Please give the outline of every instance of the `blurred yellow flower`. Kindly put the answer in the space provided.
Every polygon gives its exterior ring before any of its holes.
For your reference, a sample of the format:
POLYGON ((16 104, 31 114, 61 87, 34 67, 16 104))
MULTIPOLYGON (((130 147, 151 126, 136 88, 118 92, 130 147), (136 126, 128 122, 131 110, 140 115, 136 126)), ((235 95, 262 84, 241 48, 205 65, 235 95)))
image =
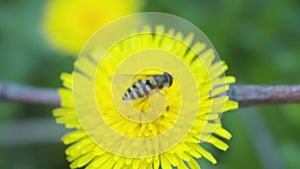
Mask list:
MULTIPOLYGON (((53 113, 58 123, 64 123, 66 127, 76 129, 64 137, 63 141, 66 145, 70 145, 66 151, 67 158, 71 163, 71 168, 78 168, 85 167, 89 169, 108 169, 112 168, 117 169, 125 168, 130 169, 157 169, 161 168, 166 169, 171 169, 176 166, 179 169, 190 168, 195 169, 200 167, 196 159, 203 157, 215 164, 216 160, 211 154, 202 147, 200 143, 206 142, 224 151, 228 149, 228 145, 221 140, 224 139, 231 139, 231 134, 223 128, 220 122, 220 117, 222 112, 238 108, 237 103, 229 100, 228 96, 224 94, 229 88, 229 84, 234 83, 235 78, 230 76, 222 76, 228 67, 224 62, 213 62, 216 56, 212 48, 207 48, 206 44, 199 42, 193 43, 193 34, 185 35, 172 29, 166 30, 164 26, 156 26, 153 34, 139 34, 124 40, 114 46, 103 60, 101 66, 97 67, 98 63, 94 63, 96 55, 91 54, 78 60, 78 64, 85 62, 89 66, 78 68, 71 74, 63 73, 61 76, 65 88, 58 90, 62 100, 60 108, 55 109, 53 113), (148 60, 151 56, 158 57, 160 62, 164 63, 162 66, 166 65, 166 69, 176 64, 176 60, 180 61, 188 70, 195 79, 196 90, 193 94, 197 96, 199 100, 191 96, 186 97, 182 91, 189 87, 193 89, 193 84, 189 83, 188 77, 180 76, 180 72, 184 72, 183 68, 174 66, 170 71, 178 69, 178 73, 170 72, 170 74, 174 74, 174 84, 169 88, 163 90, 166 100, 166 106, 163 110, 161 115, 154 120, 145 122, 140 122, 128 119, 131 116, 122 116, 113 99, 113 84, 108 80, 125 60, 135 56, 132 54, 138 51, 146 52, 146 48, 158 53, 142 58, 148 60), (182 139, 178 139, 178 144, 168 149, 167 148, 161 153, 156 153, 156 145, 159 149, 176 139, 176 135, 171 135, 165 140, 159 140, 157 144, 147 145, 149 144, 140 145, 133 141, 133 146, 139 147, 140 146, 145 149, 149 148, 155 152, 150 156, 133 157, 120 155, 116 152, 123 153, 129 151, 132 153, 143 151, 141 148, 130 150, 125 149, 131 144, 122 145, 122 140, 115 140, 110 135, 109 131, 104 130, 100 133, 93 133, 101 136, 100 140, 108 139, 109 143, 115 148, 116 153, 106 150, 105 147, 99 146, 85 131, 78 118, 80 118, 76 113, 74 103, 74 79, 76 74, 85 80, 90 82, 96 86, 92 95, 96 97, 98 107, 102 111, 95 110, 90 102, 82 100, 80 105, 84 113, 85 119, 91 113, 95 111, 101 114, 107 124, 116 131, 129 138, 152 138, 165 133, 172 128, 176 127, 176 122, 181 124, 174 129, 177 134, 181 132, 186 126, 185 122, 189 123, 190 117, 194 120, 191 127, 182 139), (89 73, 93 66, 98 70, 93 81, 92 79, 93 75, 89 73), (181 120, 178 120, 182 114, 186 113, 181 120), (172 58, 168 62, 164 59, 168 57, 172 58), (183 108, 184 101, 188 106, 183 108), (161 51, 164 55, 158 56, 161 51), (196 106, 195 111, 191 108, 196 106), (166 33, 168 36, 161 35, 166 33)), ((158 73, 159 69, 152 68, 150 69, 144 69, 141 73, 147 74, 158 73)), ((133 105, 144 117, 148 114, 144 112, 144 106, 133 105)), ((89 87, 83 86, 79 89, 81 94, 88 94, 89 87)), ((95 123, 94 119, 90 119, 89 123, 95 123)), ((147 31, 152 28, 144 27, 147 31)), ((76 101, 82 98, 75 98, 76 101)), ((141 63, 137 62, 135 66, 141 63)), ((130 112, 129 109, 124 112, 130 112)), ((147 53, 143 53, 143 57, 147 53)))
POLYGON ((46 5, 45 14, 43 22, 43 31, 46 38, 54 48, 66 52, 72 56, 77 57, 81 49, 90 36, 101 27, 113 20, 122 16, 137 12, 141 10, 142 6, 143 0, 112 0, 108 1, 102 0, 87 0, 83 1, 79 0, 48 0, 46 5))

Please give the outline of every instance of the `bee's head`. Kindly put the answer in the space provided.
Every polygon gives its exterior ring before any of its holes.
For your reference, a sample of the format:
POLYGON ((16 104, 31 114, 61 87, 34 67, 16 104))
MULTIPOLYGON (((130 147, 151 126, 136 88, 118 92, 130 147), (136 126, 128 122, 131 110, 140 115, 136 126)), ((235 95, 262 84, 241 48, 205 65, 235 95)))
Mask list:
POLYGON ((169 73, 165 72, 163 74, 167 79, 167 81, 168 87, 172 85, 173 82, 173 78, 169 73))

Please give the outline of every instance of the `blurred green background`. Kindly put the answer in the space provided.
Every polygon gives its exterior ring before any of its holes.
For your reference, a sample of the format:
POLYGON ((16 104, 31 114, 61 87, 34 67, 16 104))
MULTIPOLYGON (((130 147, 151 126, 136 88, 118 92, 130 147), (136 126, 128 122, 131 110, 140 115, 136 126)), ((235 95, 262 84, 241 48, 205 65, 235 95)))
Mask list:
MULTIPOLYGON (((147 0, 142 11, 153 11, 169 13, 185 18, 199 27, 209 38, 217 50, 222 60, 226 61, 231 69, 226 73, 237 76, 237 84, 299 84, 300 58, 300 0, 277 0, 229 1, 220 0, 206 1, 191 0, 187 1, 179 0, 147 0)), ((200 160, 201 167, 205 169, 277 169, 298 169, 300 165, 300 105, 274 105, 245 108, 225 113, 223 117, 223 126, 232 133, 233 137, 229 142, 230 148, 227 152, 223 152, 209 146, 205 145, 215 156, 218 161, 218 165, 212 165, 204 159, 200 160)), ((41 23, 44 7, 46 0, 32 0, 28 1, 14 0, 0 0, 0 80, 38 86, 56 88, 62 86, 58 76, 62 72, 71 72, 74 59, 50 48, 41 33, 41 23)), ((0 105, 0 169, 39 169, 69 168, 64 153, 65 146, 60 142, 60 138, 66 131, 62 125, 56 125, 52 116, 50 107, 3 102, 1 100, 0 105)))

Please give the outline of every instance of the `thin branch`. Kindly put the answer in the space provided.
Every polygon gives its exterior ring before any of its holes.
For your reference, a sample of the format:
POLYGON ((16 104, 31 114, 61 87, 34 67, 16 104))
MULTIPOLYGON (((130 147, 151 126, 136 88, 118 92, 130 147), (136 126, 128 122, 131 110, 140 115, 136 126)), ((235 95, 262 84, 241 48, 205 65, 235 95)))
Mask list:
POLYGON ((229 97, 233 100, 237 101, 241 107, 258 105, 277 104, 283 104, 300 103, 300 85, 277 85, 273 86, 251 85, 233 85, 228 92, 229 97))
POLYGON ((30 104, 39 104, 58 107, 60 104, 60 97, 56 91, 57 90, 51 89, 34 87, 23 85, 16 84, 12 83, 2 82, 0 80, 0 100, 23 103, 30 104))
MULTIPOLYGON (((251 106, 258 105, 279 104, 283 104, 300 103, 300 85, 279 85, 273 86, 251 85, 232 85, 229 91, 227 92, 231 100, 237 101, 241 107, 251 106)), ((34 87, 29 86, 10 83, 0 81, 0 100, 15 102, 31 104, 39 104, 53 106, 58 107, 60 104, 60 97, 57 93, 55 89, 50 89, 34 87)))

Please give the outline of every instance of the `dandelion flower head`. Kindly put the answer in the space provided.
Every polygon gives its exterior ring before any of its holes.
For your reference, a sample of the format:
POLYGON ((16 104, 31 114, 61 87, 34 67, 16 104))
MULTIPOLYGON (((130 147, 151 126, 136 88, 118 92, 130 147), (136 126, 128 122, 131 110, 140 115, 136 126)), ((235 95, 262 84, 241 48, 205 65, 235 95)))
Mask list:
POLYGON ((222 150, 227 150, 228 146, 222 139, 231 139, 231 134, 221 126, 220 118, 223 112, 237 108, 237 103, 229 100, 226 94, 230 84, 235 81, 235 77, 223 75, 228 67, 224 62, 219 60, 213 47, 204 35, 193 27, 185 30, 177 25, 188 26, 188 22, 174 16, 156 13, 148 13, 129 16, 119 20, 102 29, 89 40, 75 64, 75 68, 72 74, 62 73, 64 88, 58 90, 62 98, 61 107, 53 111, 58 123, 64 123, 67 128, 74 129, 63 138, 63 142, 69 146, 66 151, 67 158, 71 163, 71 168, 78 168, 82 167, 91 168, 137 168, 171 169, 172 167, 183 168, 201 168, 197 160, 203 157, 215 164, 216 160, 209 152, 202 147, 200 143, 207 142, 222 150), (124 102, 122 96, 128 87, 139 79, 139 75, 160 74, 166 72, 172 75, 174 81, 172 85, 148 96, 147 99, 124 102), (129 26, 120 31, 115 31, 126 23, 134 23, 135 18, 146 17, 150 20, 144 19, 148 24, 137 22, 140 27, 136 27, 134 32, 129 26), (118 75, 130 75, 124 77, 126 83, 118 83, 118 75))
POLYGON ((53 47, 59 50, 67 53, 73 56, 77 56, 85 42, 87 41, 89 37, 101 27, 115 19, 120 17, 126 15, 139 11, 143 5, 143 0, 112 0, 108 1, 102 0, 87 0, 83 1, 79 0, 47 0, 44 18, 42 25, 44 34, 46 38, 53 47))

